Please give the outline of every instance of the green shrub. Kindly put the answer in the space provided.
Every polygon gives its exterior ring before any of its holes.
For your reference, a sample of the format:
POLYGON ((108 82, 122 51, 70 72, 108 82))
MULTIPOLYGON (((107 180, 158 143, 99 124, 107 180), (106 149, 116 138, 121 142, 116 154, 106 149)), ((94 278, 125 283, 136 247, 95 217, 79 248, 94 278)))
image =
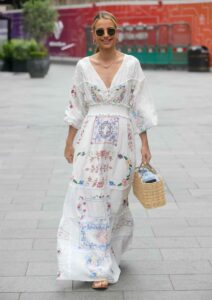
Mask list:
POLYGON ((43 58, 47 56, 48 54, 47 50, 46 52, 44 51, 33 51, 31 52, 30 53, 30 57, 33 58, 43 58))
POLYGON ((4 58, 3 48, 1 44, 0 46, 0 60, 3 60, 4 58))
POLYGON ((36 49, 31 49, 30 52, 30 57, 33 58, 42 58, 48 56, 48 50, 43 44, 39 43, 37 43, 37 45, 36 49))
MULTIPOLYGON (((48 54, 48 50, 43 44, 37 43, 35 40, 13 39, 12 40, 4 43, 2 47, 2 57, 5 59, 28 60, 26 59, 37 57, 41 58, 42 57, 46 57, 48 54)), ((0 58, 1 56, 1 50, 0 52, 0 58)))
POLYGON ((6 59, 11 59, 12 57, 12 45, 10 41, 8 42, 3 43, 2 48, 3 54, 3 58, 6 59))
POLYGON ((30 57, 30 53, 31 51, 35 51, 37 48, 37 44, 35 40, 27 40, 17 39, 13 39, 12 41, 11 39, 12 47, 12 58, 18 60, 26 60, 30 57))

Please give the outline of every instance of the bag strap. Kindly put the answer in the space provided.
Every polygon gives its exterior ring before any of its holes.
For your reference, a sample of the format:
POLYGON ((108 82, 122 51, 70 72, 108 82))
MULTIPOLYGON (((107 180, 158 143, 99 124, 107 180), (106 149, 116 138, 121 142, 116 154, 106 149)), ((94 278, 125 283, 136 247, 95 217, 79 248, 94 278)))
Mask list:
POLYGON ((141 167, 145 167, 146 168, 150 171, 155 174, 157 174, 157 173, 156 169, 151 166, 150 163, 144 163, 142 162, 139 167, 136 167, 135 170, 137 170, 141 167))

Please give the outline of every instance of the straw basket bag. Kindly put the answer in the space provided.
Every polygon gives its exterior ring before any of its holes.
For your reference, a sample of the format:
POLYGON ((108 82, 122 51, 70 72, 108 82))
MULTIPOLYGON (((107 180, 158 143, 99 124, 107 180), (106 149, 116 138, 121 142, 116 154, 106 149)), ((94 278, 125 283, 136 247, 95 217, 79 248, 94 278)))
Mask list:
POLYGON ((134 175, 133 186, 133 192, 137 198, 141 203, 144 207, 149 209, 158 207, 162 206, 166 204, 166 201, 164 187, 164 182, 162 176, 148 163, 146 164, 142 163, 140 167, 138 167, 136 167, 134 175), (138 171, 141 167, 145 167, 146 168, 153 173, 156 174, 159 180, 154 182, 148 183, 144 182, 138 171))

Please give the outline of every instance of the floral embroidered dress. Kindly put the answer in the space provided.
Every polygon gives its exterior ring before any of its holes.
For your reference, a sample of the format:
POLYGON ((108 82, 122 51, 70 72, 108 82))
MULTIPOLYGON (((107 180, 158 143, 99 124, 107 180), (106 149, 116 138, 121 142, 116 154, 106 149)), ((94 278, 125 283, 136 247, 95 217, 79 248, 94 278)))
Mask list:
POLYGON ((105 278, 111 283, 117 282, 120 274, 119 263, 122 255, 130 246, 133 234, 133 219, 128 204, 128 196, 133 178, 133 174, 136 164, 135 135, 157 125, 157 114, 152 100, 147 89, 146 79, 139 62, 134 56, 125 54, 122 63, 114 77, 111 86, 107 88, 90 61, 89 57, 81 58, 77 64, 69 103, 65 110, 64 122, 78 129, 77 133, 74 139, 74 152, 73 167, 70 180, 63 207, 63 212, 58 229, 57 236, 58 280, 68 280, 91 281, 105 278))

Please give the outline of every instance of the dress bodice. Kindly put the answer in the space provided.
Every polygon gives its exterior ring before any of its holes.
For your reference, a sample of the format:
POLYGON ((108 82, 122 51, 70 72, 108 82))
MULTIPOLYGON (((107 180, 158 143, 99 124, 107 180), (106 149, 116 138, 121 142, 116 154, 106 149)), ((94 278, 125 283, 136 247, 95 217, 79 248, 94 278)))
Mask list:
POLYGON ((130 108, 132 105, 133 94, 135 87, 135 82, 132 80, 127 82, 121 83, 111 89, 102 89, 98 86, 89 82, 84 83, 82 88, 84 89, 85 97, 85 102, 88 106, 96 104, 104 104, 121 105, 126 106, 130 108))
POLYGON ((112 81, 110 88, 106 87, 103 81, 93 67, 88 57, 81 58, 77 64, 75 72, 74 80, 71 92, 71 97, 69 101, 69 105, 66 110, 66 115, 64 120, 70 125, 72 124, 74 127, 79 128, 90 106, 98 104, 108 104, 128 107, 136 121, 138 132, 141 132, 157 124, 157 116, 155 108, 146 84, 146 79, 139 61, 132 55, 125 54, 123 61, 112 81))

